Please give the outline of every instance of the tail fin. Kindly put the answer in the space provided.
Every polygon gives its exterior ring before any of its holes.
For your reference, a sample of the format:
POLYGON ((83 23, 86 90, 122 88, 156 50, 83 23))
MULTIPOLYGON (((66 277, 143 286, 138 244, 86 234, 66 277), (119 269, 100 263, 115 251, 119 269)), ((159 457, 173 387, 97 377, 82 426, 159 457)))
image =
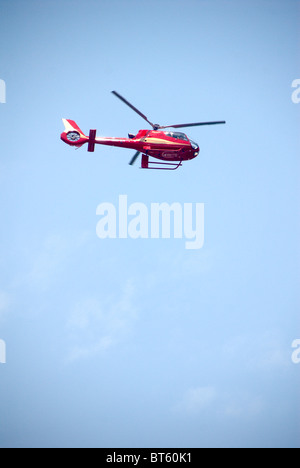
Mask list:
POLYGON ((89 139, 82 131, 78 126, 75 121, 67 119, 62 119, 64 124, 65 128, 64 132, 61 135, 61 139, 66 143, 72 146, 81 147, 81 146, 89 141, 89 139))
POLYGON ((78 126, 75 121, 67 119, 62 119, 63 122, 65 127, 65 132, 67 133, 70 131, 77 131, 82 135, 80 136, 86 137, 86 136, 78 126))

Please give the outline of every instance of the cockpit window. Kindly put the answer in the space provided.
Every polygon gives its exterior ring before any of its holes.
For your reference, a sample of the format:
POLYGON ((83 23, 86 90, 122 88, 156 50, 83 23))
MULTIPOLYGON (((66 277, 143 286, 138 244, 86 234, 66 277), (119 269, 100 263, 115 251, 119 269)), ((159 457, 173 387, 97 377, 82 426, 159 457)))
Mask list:
POLYGON ((187 137, 184 133, 176 132, 165 132, 166 136, 170 136, 169 137, 181 140, 189 141, 187 137))

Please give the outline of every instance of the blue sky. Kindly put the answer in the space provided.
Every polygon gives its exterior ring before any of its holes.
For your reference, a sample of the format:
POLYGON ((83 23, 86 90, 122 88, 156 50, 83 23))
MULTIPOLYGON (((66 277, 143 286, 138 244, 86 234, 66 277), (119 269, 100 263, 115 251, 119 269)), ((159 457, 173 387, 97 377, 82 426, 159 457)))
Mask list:
POLYGON ((293 340, 300 338, 299 309, 299 105, 292 102, 292 82, 299 77, 299 0, 221 1, 186 0, 134 1, 0 0, 0 78, 6 82, 6 104, 0 104, 0 192, 1 231, 0 338, 6 342, 7 362, 0 365, 0 447, 90 446, 107 447, 280 447, 299 447, 300 431, 299 366, 291 362, 293 340), (99 135, 124 137, 148 125, 109 92, 115 88, 154 121, 162 124, 226 119, 227 125, 187 129, 186 133, 201 146, 200 156, 175 172, 144 171, 128 165, 133 151, 98 146, 92 155, 83 148, 77 151, 61 143, 62 117, 75 119, 84 132, 96 127, 99 135), (184 239, 98 239, 96 208, 102 202, 117 204, 121 193, 132 203, 205 203, 205 243, 201 250, 185 250, 184 239))

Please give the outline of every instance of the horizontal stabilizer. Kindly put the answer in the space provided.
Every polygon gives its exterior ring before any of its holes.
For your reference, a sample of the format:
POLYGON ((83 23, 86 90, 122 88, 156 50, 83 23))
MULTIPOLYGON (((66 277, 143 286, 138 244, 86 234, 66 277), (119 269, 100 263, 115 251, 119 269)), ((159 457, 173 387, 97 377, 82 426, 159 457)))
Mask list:
POLYGON ((94 152, 95 147, 96 131, 97 130, 90 130, 89 137, 88 152, 94 152))

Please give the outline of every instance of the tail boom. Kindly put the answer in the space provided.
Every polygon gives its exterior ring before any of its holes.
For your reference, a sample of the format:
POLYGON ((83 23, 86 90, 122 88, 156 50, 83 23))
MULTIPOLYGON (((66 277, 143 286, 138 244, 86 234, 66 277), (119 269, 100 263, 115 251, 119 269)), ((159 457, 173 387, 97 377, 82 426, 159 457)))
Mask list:
POLYGON ((64 131, 61 135, 61 140, 67 144, 74 147, 80 147, 88 142, 88 151, 93 152, 96 144, 111 146, 115 146, 129 148, 136 148, 136 141, 131 139, 122 138, 100 137, 96 137, 96 130, 90 130, 89 136, 85 135, 76 123, 75 121, 68 119, 62 119, 65 127, 64 131))

